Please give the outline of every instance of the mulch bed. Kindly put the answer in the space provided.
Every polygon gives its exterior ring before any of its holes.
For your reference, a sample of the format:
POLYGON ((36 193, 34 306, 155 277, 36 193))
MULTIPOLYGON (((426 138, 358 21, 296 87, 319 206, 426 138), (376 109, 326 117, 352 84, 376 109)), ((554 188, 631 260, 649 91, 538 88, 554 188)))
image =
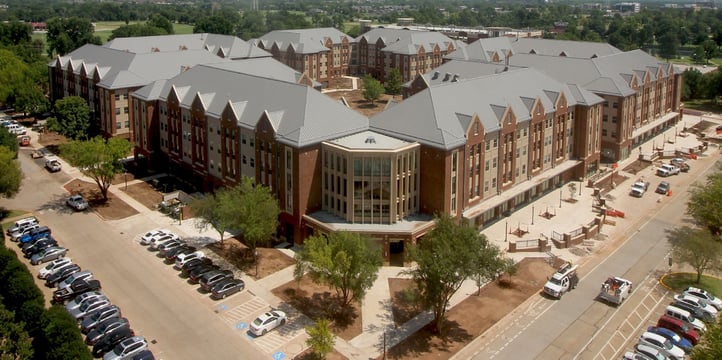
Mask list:
POLYGON ((308 276, 304 276, 300 282, 295 281, 291 281, 272 290, 273 293, 284 301, 312 319, 325 318, 331 320, 331 329, 335 335, 347 341, 352 339, 361 334, 363 326, 360 307, 358 303, 353 303, 347 307, 342 307, 336 295, 336 291, 324 285, 314 283, 308 276))
POLYGON ((96 212, 103 218, 107 220, 117 220, 138 214, 135 209, 109 192, 107 201, 103 200, 98 187, 95 183, 86 182, 78 179, 75 179, 65 185, 65 189, 72 194, 80 194, 88 201, 91 210, 96 212))
MULTIPOLYGON (((305 351, 301 353, 294 357, 294 360, 314 360, 318 359, 311 351, 310 349, 306 349, 305 351)), ((348 358, 335 350, 326 355, 326 360, 347 360, 348 358)))
POLYGON ((421 311, 418 305, 414 302, 416 286, 412 279, 396 278, 389 278, 388 280, 391 299, 392 315, 393 313, 394 323, 398 326, 400 326, 417 316, 421 311))
POLYGON ((241 270, 247 275, 257 280, 286 268, 294 264, 294 259, 274 248, 264 248, 258 247, 258 272, 256 275, 256 265, 253 258, 253 254, 249 252, 247 247, 235 238, 224 239, 223 245, 219 242, 208 245, 207 248, 223 258, 231 264, 241 270))
POLYGON ((163 195, 159 192, 154 189, 150 184, 144 182, 130 185, 126 188, 122 186, 120 189, 124 191, 134 199, 142 204, 149 209, 154 210, 156 209, 158 204, 163 200, 163 195))

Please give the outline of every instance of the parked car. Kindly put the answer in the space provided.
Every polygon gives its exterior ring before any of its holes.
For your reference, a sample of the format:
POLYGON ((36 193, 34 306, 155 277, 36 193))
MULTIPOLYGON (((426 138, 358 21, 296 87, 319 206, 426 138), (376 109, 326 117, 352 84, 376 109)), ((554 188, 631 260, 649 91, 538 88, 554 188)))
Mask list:
POLYGON ((54 239, 51 234, 51 236, 37 238, 28 242, 24 243, 19 243, 18 246, 24 254, 26 250, 32 247, 38 242, 43 240, 47 240, 54 239))
POLYGON ((108 305, 97 310, 87 315, 80 324, 81 332, 86 334, 88 333, 101 323, 107 320, 112 319, 116 319, 121 317, 121 312, 119 307, 115 305, 108 305))
POLYGON ((145 245, 150 245, 150 244, 153 240, 154 239, 158 240, 157 239, 164 236, 165 235, 174 235, 172 232, 166 229, 158 228, 160 229, 155 229, 148 232, 142 235, 140 240, 140 244, 145 245))
POLYGON ((649 182, 641 181, 636 181, 632 186, 630 192, 630 196, 641 198, 647 190, 649 186, 649 182))
POLYGON ((643 343, 638 343, 635 347, 635 352, 642 354, 652 359, 657 360, 666 360, 671 359, 660 350, 643 343))
POLYGON ((669 193, 670 189, 671 188, 669 183, 666 181, 662 181, 658 186, 655 191, 657 193, 665 195, 669 193))
POLYGON ((65 266, 69 266, 72 262, 71 258, 61 258, 53 261, 44 267, 39 270, 37 277, 40 279, 45 279, 49 275, 60 269, 65 266))
POLYGON ((184 265, 189 261, 194 259, 198 259, 205 258, 205 253, 202 251, 195 251, 190 253, 184 254, 176 254, 174 268, 178 270, 182 270, 183 266, 184 265))
POLYGON ((710 293, 702 289, 694 287, 688 287, 682 294, 693 296, 703 300, 708 304, 714 306, 718 311, 722 311, 722 300, 716 297, 710 293))
POLYGON ((70 311, 81 306, 83 302, 92 301, 91 299, 101 298, 106 299, 108 298, 100 291, 90 291, 77 296, 72 300, 65 304, 66 311, 70 311))
POLYGON ((164 258, 167 263, 174 263, 177 256, 180 255, 185 255, 193 253, 197 251, 197 248, 191 245, 183 244, 182 246, 176 247, 165 252, 164 258))
MULTIPOLYGON (((130 325, 128 319, 119 317, 114 318, 109 318, 99 323, 93 328, 86 332, 86 344, 90 345, 94 345, 98 340, 110 332, 114 330, 122 327, 126 327, 130 328, 130 325)), ((81 327, 81 331, 83 330, 81 327)))
POLYGON ((682 308, 671 305, 668 305, 665 309, 665 315, 678 319, 686 323, 691 326, 697 331, 701 333, 706 332, 706 326, 703 321, 695 317, 688 311, 682 308))
POLYGON ((72 300, 76 296, 87 292, 101 289, 100 281, 92 279, 78 279, 69 286, 65 288, 57 290, 53 293, 53 299, 55 303, 63 303, 68 300, 72 300))
POLYGON ((107 351, 112 351, 115 346, 119 343, 125 339, 130 338, 135 335, 134 334, 133 330, 127 327, 122 327, 110 332, 104 336, 97 340, 93 347, 92 351, 92 355, 97 358, 103 356, 107 351))
POLYGON ((712 316, 691 304, 684 302, 678 301, 674 301, 670 303, 670 307, 671 306, 684 310, 690 313, 692 317, 706 323, 712 322, 715 319, 712 316))
POLYGON ((697 297, 690 295, 680 294, 682 295, 675 295, 674 298, 676 301, 683 302, 687 303, 699 309, 704 312, 709 314, 711 319, 715 320, 719 314, 718 310, 713 306, 708 304, 703 300, 697 297))
POLYGON ((220 281, 231 278, 233 278, 233 272, 229 270, 215 270, 217 271, 212 271, 205 274, 199 279, 199 281, 201 288, 204 292, 210 292, 213 286, 220 281))
POLYGON ((129 358, 142 351, 147 349, 148 345, 146 341, 143 337, 137 336, 132 337, 122 341, 114 347, 113 351, 105 353, 102 360, 120 360, 129 358))
POLYGON ((189 270, 188 276, 191 282, 198 282, 201 276, 202 276, 206 273, 211 271, 220 270, 220 266, 213 264, 207 264, 209 265, 205 265, 199 266, 190 271, 189 270))
POLYGON ((53 172, 58 172, 61 170, 62 166, 59 160, 54 158, 49 158, 51 159, 47 159, 45 163, 45 167, 48 171, 53 172))
POLYGON ((158 237, 154 237, 150 239, 149 246, 150 250, 159 250, 159 247, 164 244, 170 242, 178 242, 180 241, 180 237, 175 234, 170 233, 172 234, 165 234, 158 237))
POLYGON ((80 195, 72 195, 66 200, 66 204, 70 207, 77 211, 82 211, 87 209, 89 205, 87 201, 80 195))
POLYGON ((691 350, 693 345, 689 340, 682 337, 678 334, 671 330, 665 328, 652 326, 647 328, 648 332, 654 333, 664 337, 683 350, 688 354, 691 350))
POLYGON ((36 265, 54 260, 63 257, 67 254, 68 249, 62 247, 54 246, 45 249, 38 253, 32 256, 30 262, 32 265, 36 265))
POLYGON ((31 243, 26 244, 27 247, 24 246, 22 250, 25 258, 32 258, 33 255, 37 254, 46 249, 50 247, 54 247, 58 246, 57 241, 51 237, 49 238, 41 238, 31 243))
POLYGON ((20 227, 15 230, 9 234, 10 237, 12 241, 19 242, 20 238, 21 238, 26 234, 33 230, 38 228, 42 226, 38 224, 29 224, 22 227, 20 227))
POLYGON ((88 271, 81 271, 71 275, 62 281, 58 282, 57 286, 56 284, 57 289, 61 289, 65 288, 69 286, 75 281, 79 279, 88 279, 92 278, 92 272, 88 271))
POLYGON ((245 284, 243 280, 232 278, 222 280, 214 285, 211 291, 211 298, 216 299, 222 299, 237 292, 241 291, 245 288, 245 284))
POLYGON ((641 353, 628 351, 629 352, 625 352, 622 359, 625 360, 656 360, 658 359, 653 359, 650 357, 641 353))
POLYGON ((674 158, 670 160, 670 164, 679 167, 681 172, 687 172, 690 170, 690 166, 686 159, 682 158, 674 158))
POLYGON ((187 277, 189 272, 195 268, 199 266, 212 264, 212 260, 210 258, 204 257, 205 258, 196 259, 192 259, 185 263, 182 267, 181 271, 183 276, 187 277))
POLYGON ((47 238, 41 238, 34 241, 30 243, 23 245, 22 252, 26 259, 30 259, 36 254, 50 247, 54 246, 58 246, 58 242, 51 237, 47 238))
POLYGON ((250 328, 251 333, 257 336, 261 336, 274 329, 279 326, 285 325, 286 319, 286 315, 284 312, 277 310, 272 310, 274 311, 267 312, 257 318, 251 323, 250 328))
POLYGON ((68 313, 72 316, 79 322, 83 322, 84 318, 95 311, 111 304, 109 300, 105 299, 98 299, 96 300, 85 303, 76 309, 68 313))
POLYGON ((685 352, 680 348, 675 345, 669 340, 662 336, 654 333, 648 332, 644 332, 640 337, 639 344, 645 344, 656 349, 661 351, 664 354, 674 360, 684 360, 685 356, 685 352))
POLYGON ((159 256, 164 258, 167 255, 168 251, 181 246, 185 244, 179 240, 175 240, 173 241, 169 241, 162 244, 157 247, 159 256))
POLYGON ((155 358, 153 354, 149 349, 145 349, 132 357, 132 360, 155 360, 155 358))
POLYGON ((17 240, 21 245, 39 238, 45 237, 49 237, 51 234, 51 230, 46 226, 40 226, 29 231, 24 234, 17 240))
POLYGON ((55 285, 74 273, 81 271, 80 265, 75 264, 71 264, 70 266, 64 267, 56 272, 49 275, 46 279, 45 285, 48 287, 55 287, 55 285))
POLYGON ((680 173, 680 169, 676 166, 669 164, 662 164, 657 170, 656 172, 658 176, 665 177, 673 175, 677 175, 680 173))
POLYGON ((31 217, 26 217, 18 220, 11 226, 8 228, 6 234, 11 237, 13 233, 17 232, 26 228, 31 225, 38 225, 38 219, 33 216, 29 216, 31 217))

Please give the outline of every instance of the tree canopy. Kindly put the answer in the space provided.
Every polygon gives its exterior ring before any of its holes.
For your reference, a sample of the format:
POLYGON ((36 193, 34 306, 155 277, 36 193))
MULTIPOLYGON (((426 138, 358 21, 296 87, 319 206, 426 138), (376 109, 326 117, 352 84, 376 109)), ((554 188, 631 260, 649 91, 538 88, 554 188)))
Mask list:
POLYGON ((241 229, 245 244, 254 250, 257 246, 266 244, 270 241, 278 226, 278 218, 280 211, 277 201, 271 192, 270 188, 262 185, 254 184, 253 179, 247 177, 243 177, 240 184, 230 189, 229 199, 237 199, 238 204, 233 204, 234 208, 233 228, 241 229))
POLYGON ((93 179, 99 187, 103 200, 108 201, 108 190, 115 176, 124 172, 124 167, 120 160, 126 157, 129 153, 131 149, 131 144, 127 140, 119 138, 110 138, 107 141, 101 137, 96 137, 86 141, 74 140, 60 146, 61 155, 72 165, 79 168, 83 174, 93 179))
POLYGON ((367 74, 363 79, 364 87, 363 92, 363 96, 366 100, 371 102, 372 104, 381 97, 384 93, 384 88, 382 84, 371 76, 367 74))
POLYGON ((461 286, 465 280, 483 277, 488 278, 504 269, 505 263, 501 258, 499 249, 494 245, 489 243, 486 237, 478 232, 475 228, 464 224, 458 226, 448 214, 437 216, 435 228, 419 242, 417 246, 409 250, 409 258, 417 263, 412 269, 406 271, 413 279, 417 286, 419 293, 418 300, 422 308, 432 310, 434 317, 432 324, 432 329, 437 332, 441 331, 443 321, 451 298, 461 286))
POLYGON ((693 347, 690 356, 690 360, 715 360, 722 359, 722 324, 720 318, 715 321, 707 324, 707 330, 699 343, 693 347))
POLYGON ((676 228, 668 231, 667 237, 672 246, 673 250, 672 259, 677 262, 690 265, 697 272, 697 283, 699 283, 704 272, 712 270, 715 271, 722 269, 722 242, 718 241, 708 230, 685 226, 680 228, 676 228))
POLYGON ((311 325, 305 327, 306 332, 308 333, 309 337, 306 341, 306 343, 317 357, 321 359, 326 359, 327 354, 333 351, 334 343, 334 335, 331 331, 329 319, 322 318, 316 320, 315 324, 311 326, 311 325))
POLYGON ((700 226, 706 227, 714 234, 719 235, 722 228, 722 172, 718 171, 708 175, 705 184, 694 183, 689 190, 690 196, 687 205, 687 212, 695 221, 700 226))
POLYGON ((191 205, 194 215, 200 220, 196 222, 196 227, 201 230, 205 230, 210 226, 219 233, 221 243, 223 243, 225 232, 237 226, 240 228, 241 224, 236 224, 236 212, 239 211, 238 207, 241 203, 242 199, 235 198, 234 195, 239 195, 240 193, 225 188, 217 190, 214 194, 209 194, 202 198, 196 200, 191 205))
POLYGON ((377 277, 378 271, 383 261, 380 247, 367 238, 357 233, 338 231, 330 234, 326 237, 321 235, 313 236, 305 240, 303 249, 296 253, 296 267, 293 275, 299 280, 306 272, 316 282, 328 285, 336 290, 337 294, 343 305, 347 305, 352 301, 359 301, 363 299, 367 291, 373 284, 377 277))
POLYGON ((72 139, 86 139, 88 136, 88 131, 90 127, 90 110, 86 101, 82 98, 78 96, 69 96, 55 102, 55 110, 56 116, 55 121, 50 121, 49 127, 53 130, 58 132, 63 135, 72 139))
POLYGON ((19 191, 22 179, 22 171, 19 163, 16 158, 17 156, 17 151, 13 151, 5 145, 0 144, 0 196, 8 198, 14 197, 17 193, 19 191))
POLYGON ((48 51, 51 55, 55 53, 62 56, 75 49, 81 46, 89 43, 99 45, 103 44, 98 36, 93 35, 94 30, 91 22, 88 18, 72 17, 58 17, 49 20, 47 23, 47 33, 48 51))
POLYGON ((401 94, 403 83, 400 71, 396 68, 392 68, 389 73, 385 83, 385 93, 393 95, 397 95, 401 94))
POLYGON ((16 135, 10 133, 7 128, 0 126, 0 146, 4 146, 6 147, 15 154, 15 158, 17 158, 17 154, 19 147, 18 141, 16 135))

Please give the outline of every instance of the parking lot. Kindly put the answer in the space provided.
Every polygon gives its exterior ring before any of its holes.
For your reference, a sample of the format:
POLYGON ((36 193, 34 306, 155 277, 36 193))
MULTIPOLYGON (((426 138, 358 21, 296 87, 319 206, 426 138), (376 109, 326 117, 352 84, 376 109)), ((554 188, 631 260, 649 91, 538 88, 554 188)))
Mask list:
MULTIPOLYGON (((245 326, 273 306, 247 289, 222 301, 215 301, 179 276, 179 272, 139 244, 136 239, 141 232, 167 225, 141 213, 123 220, 104 221, 91 211, 74 212, 64 204, 67 193, 61 186, 71 178, 65 171, 50 173, 43 168, 43 164, 33 160, 26 151, 20 151, 20 161, 26 177, 20 193, 13 199, 5 200, 5 207, 32 210, 42 224, 49 226, 58 242, 71 250, 67 255, 103 282, 103 292, 122 309, 124 317, 129 319, 135 332, 145 336, 158 359, 236 359, 241 354, 264 354, 261 358, 290 358, 304 349, 305 333, 302 328, 306 323, 299 315, 289 311, 289 323, 264 336, 256 338, 247 333, 245 326)), ((49 300, 51 291, 38 281, 38 285, 49 300)))

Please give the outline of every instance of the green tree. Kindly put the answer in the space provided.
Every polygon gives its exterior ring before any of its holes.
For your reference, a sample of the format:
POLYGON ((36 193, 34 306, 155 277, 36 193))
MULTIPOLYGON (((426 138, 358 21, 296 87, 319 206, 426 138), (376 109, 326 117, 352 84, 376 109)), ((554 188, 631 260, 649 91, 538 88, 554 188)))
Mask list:
POLYGON ((16 110, 26 115, 29 113, 32 114, 36 114, 44 112, 48 107, 49 103, 42 90, 42 89, 32 84, 26 84, 26 86, 21 87, 16 94, 15 105, 16 110))
POLYGON ((22 177, 22 171, 16 158, 18 153, 3 145, 0 145, 0 196, 8 198, 14 197, 16 195, 20 188, 22 177))
POLYGON ((84 141, 75 140, 65 144, 61 145, 60 150, 63 157, 72 165, 79 168, 83 174, 91 178, 95 181, 99 188, 104 201, 108 200, 108 190, 114 177, 124 172, 124 167, 120 160, 126 157, 129 153, 131 149, 131 145, 127 140, 119 138, 110 138, 107 141, 100 137, 96 137, 90 140, 84 141))
POLYGON ((195 33, 209 33, 231 35, 235 35, 236 30, 236 26, 240 23, 241 17, 236 11, 228 9, 223 9, 217 13, 219 14, 204 17, 199 19, 195 24, 193 31, 195 33))
POLYGON ((69 96, 55 102, 55 110, 58 128, 58 132, 72 139, 84 139, 88 137, 88 132, 90 125, 90 110, 86 101, 82 98, 78 96, 69 96))
POLYGON ((380 82, 369 75, 366 75, 363 79, 364 86, 363 95, 364 99, 371 102, 371 104, 374 104, 374 101, 378 100, 384 93, 384 88, 380 82))
POLYGON ((401 94, 403 84, 401 74, 397 68, 390 69, 390 71, 386 80, 385 87, 385 93, 393 95, 397 95, 401 94))
POLYGON ((191 205, 194 214, 199 220, 194 225, 200 230, 205 230, 210 226, 218 232, 220 236, 220 242, 223 243, 224 239, 224 235, 227 230, 232 229, 234 225, 236 209, 235 205, 241 204, 233 197, 234 193, 226 189, 219 189, 216 193, 208 195, 202 198, 195 200, 191 205))
POLYGON ((68 18, 56 18, 50 19, 47 23, 48 28, 47 35, 48 50, 51 55, 56 53, 62 56, 75 49, 81 46, 89 43, 99 45, 103 44, 99 37, 93 35, 94 30, 90 19, 75 17, 68 18))
POLYGON ((314 236, 305 240, 303 249, 296 254, 296 266, 293 275, 299 280, 306 272, 316 282, 326 284, 334 288, 343 305, 347 305, 354 301, 361 301, 377 277, 378 271, 383 261, 381 249, 369 239, 357 233, 341 231, 329 234, 328 239, 324 236, 314 236))
POLYGON ((8 310, 0 303, 0 328, 0 359, 31 359, 33 356, 33 348, 31 338, 24 328, 24 324, 16 322, 14 313, 8 310))
POLYGON ((162 29, 164 30, 165 34, 174 34, 173 25, 169 19, 162 15, 158 14, 153 14, 150 18, 147 23, 149 26, 162 29))
POLYGON ((710 232, 703 229, 684 226, 667 231, 667 237, 672 246, 673 250, 672 259, 677 262, 687 264, 694 268, 697 274, 696 282, 699 283, 704 272, 711 270, 718 270, 722 269, 722 243, 716 239, 710 232))
POLYGON ((18 141, 16 135, 12 134, 4 127, 0 127, 0 146, 4 146, 15 154, 14 158, 17 158, 17 154, 19 147, 18 141))
POLYGON ((684 69, 683 75, 683 79, 682 100, 687 100, 696 99, 700 98, 700 90, 699 88, 702 81, 703 74, 697 69, 692 68, 684 69))
POLYGON ((480 274, 487 274, 497 272, 499 268, 499 250, 474 228, 465 224, 457 225, 447 213, 437 217, 435 228, 414 248, 409 249, 409 258, 416 262, 416 266, 404 272, 412 277, 419 291, 419 305, 424 309, 432 310, 434 317, 431 325, 434 332, 440 332, 450 300, 465 280, 472 279, 480 274))
POLYGON ((234 205, 236 208, 233 228, 241 229, 245 243, 254 251, 257 246, 267 244, 276 230, 278 225, 278 218, 280 211, 277 201, 269 188, 261 185, 255 185, 250 177, 243 177, 240 184, 231 189, 231 193, 230 198, 237 199, 239 203, 234 205))
POLYGON ((707 330, 699 343, 693 347, 690 357, 691 360, 715 360, 722 359, 722 325, 719 319, 707 325, 707 330))
POLYGON ((705 184, 694 183, 689 190, 690 196, 687 205, 687 214, 691 216, 699 226, 707 227, 712 233, 719 235, 722 228, 722 172, 715 172, 707 176, 705 184))
POLYGON ((716 43, 712 39, 707 39, 695 49, 695 54, 700 54, 701 58, 704 59, 705 64, 709 64, 709 60, 717 56, 718 52, 718 48, 716 43))
POLYGON ((90 360, 93 358, 88 348, 84 343, 76 322, 74 318, 70 316, 64 307, 60 305, 54 305, 46 311, 42 318, 44 338, 48 343, 48 347, 44 359, 51 360, 63 360, 67 359, 86 360, 90 360))
POLYGON ((677 35, 673 32, 668 32, 658 37, 659 47, 660 56, 665 59, 669 59, 676 58, 678 54, 679 42, 677 35))
POLYGON ((152 36, 166 35, 168 34, 165 29, 156 27, 146 24, 132 24, 128 25, 122 25, 111 32, 109 39, 110 40, 117 38, 131 37, 152 36))
POLYGON ((333 350, 334 342, 334 335, 331 331, 329 319, 322 318, 317 320, 313 326, 306 326, 305 329, 309 336, 306 342, 318 359, 326 359, 327 355, 333 350))

